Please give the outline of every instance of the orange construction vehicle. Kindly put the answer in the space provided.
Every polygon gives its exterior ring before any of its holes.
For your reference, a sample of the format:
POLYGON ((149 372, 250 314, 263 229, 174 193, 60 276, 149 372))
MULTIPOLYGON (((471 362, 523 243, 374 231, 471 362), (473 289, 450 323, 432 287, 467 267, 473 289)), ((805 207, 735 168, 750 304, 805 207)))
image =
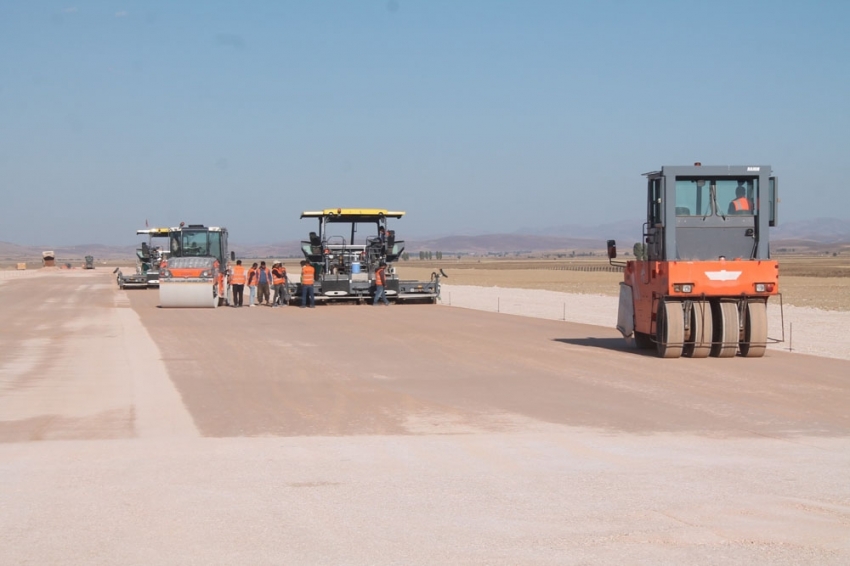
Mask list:
MULTIPOLYGON (((624 266, 624 280, 621 284, 617 327, 626 338, 633 336, 638 348, 656 348, 659 357, 734 357, 738 352, 745 357, 763 357, 768 342, 782 341, 768 338, 767 305, 769 297, 779 294, 778 263, 770 258, 768 231, 777 223, 778 183, 769 166, 702 166, 698 163, 693 166, 668 166, 647 174, 647 218, 643 228, 643 242, 634 246, 635 259, 618 264, 624 266)), ((608 240, 608 255, 613 264, 617 254, 615 241, 608 240)))
POLYGON ((182 221, 178 227, 168 229, 169 243, 168 259, 161 262, 159 277, 160 307, 195 307, 214 308, 226 302, 228 295, 225 278, 229 268, 229 261, 235 259, 233 252, 228 253, 228 233, 225 227, 208 227, 198 224, 191 224, 186 226, 182 221))

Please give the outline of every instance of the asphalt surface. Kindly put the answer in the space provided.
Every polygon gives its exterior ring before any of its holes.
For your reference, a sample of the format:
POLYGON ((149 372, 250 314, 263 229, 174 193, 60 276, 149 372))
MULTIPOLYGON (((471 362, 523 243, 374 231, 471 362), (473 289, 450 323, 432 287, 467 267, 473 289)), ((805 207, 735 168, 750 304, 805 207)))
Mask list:
POLYGON ((108 272, 72 270, 4 281, 0 292, 0 563, 67 564, 431 564, 435 563, 542 564, 601 563, 846 564, 850 560, 850 362, 768 350, 764 359, 661 360, 627 348, 614 329, 439 306, 320 306, 316 308, 159 309, 156 290, 119 291, 108 272))

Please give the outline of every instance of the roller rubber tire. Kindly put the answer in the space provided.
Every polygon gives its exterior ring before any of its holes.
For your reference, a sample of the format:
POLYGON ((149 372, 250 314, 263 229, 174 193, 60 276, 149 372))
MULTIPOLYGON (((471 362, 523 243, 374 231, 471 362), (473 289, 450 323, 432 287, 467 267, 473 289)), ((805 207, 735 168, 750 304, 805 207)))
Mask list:
POLYGON ((761 301, 749 301, 745 310, 745 315, 744 326, 739 347, 742 356, 754 358, 761 357, 765 354, 766 346, 768 321, 767 323, 766 303, 761 301))
POLYGON ((712 302, 713 332, 713 343, 711 349, 710 355, 714 357, 725 358, 730 358, 735 356, 738 350, 739 332, 739 323, 738 308, 736 302, 712 302))
POLYGON ((690 331, 690 335, 683 350, 683 355, 693 358, 704 358, 708 357, 711 351, 711 343, 713 335, 712 313, 710 304, 707 302, 694 302, 691 309, 690 331))
POLYGON ((684 338, 684 317, 682 303, 662 301, 659 306, 659 310, 656 322, 656 344, 658 356, 662 358, 677 358, 681 356, 683 348, 684 338))

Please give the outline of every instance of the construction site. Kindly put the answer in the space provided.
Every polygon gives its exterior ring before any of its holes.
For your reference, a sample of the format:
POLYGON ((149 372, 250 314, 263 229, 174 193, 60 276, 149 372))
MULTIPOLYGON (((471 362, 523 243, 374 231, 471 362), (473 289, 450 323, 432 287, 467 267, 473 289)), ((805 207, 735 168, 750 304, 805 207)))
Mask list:
MULTIPOLYGON (((300 214, 315 227, 301 243, 302 259, 315 267, 318 309, 232 309, 231 277, 236 260, 228 228, 184 223, 140 230, 135 264, 95 269, 94 258, 75 269, 57 269, 54 252, 45 252, 43 268, 0 270, 3 358, 0 362, 0 501, 0 547, 8 563, 422 563, 699 563, 842 564, 850 560, 847 526, 850 515, 850 372, 848 280, 829 271, 778 278, 784 265, 769 253, 768 227, 777 221, 777 185, 769 167, 730 168, 694 166, 662 168, 647 175, 647 223, 627 260, 610 240, 606 259, 399 261, 406 247, 397 223, 406 213, 387 209, 316 209, 300 214), (385 268, 390 309, 372 309, 379 268, 385 268), (739 187, 748 208, 736 215, 725 208, 739 187), (806 302, 819 287, 817 308, 806 302)), ((299 260, 291 260, 289 274, 290 307, 300 304, 299 260)))
POLYGON ((290 2, 0 2, 0 566, 174 565, 539 566, 629 565, 844 566, 850 563, 850 200, 842 166, 849 152, 850 2, 629 2, 341 0, 290 2))

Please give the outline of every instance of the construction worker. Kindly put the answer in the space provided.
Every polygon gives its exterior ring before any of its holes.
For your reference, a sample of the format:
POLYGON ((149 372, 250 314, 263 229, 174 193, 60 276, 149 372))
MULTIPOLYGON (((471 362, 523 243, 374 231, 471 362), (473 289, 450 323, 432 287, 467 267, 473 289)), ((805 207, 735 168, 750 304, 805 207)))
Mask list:
POLYGON ((378 238, 380 253, 385 255, 387 252, 387 236, 385 228, 381 225, 378 230, 378 238))
POLYGON ((244 267, 241 260, 237 260, 235 265, 232 269, 230 276, 230 282, 233 292, 233 307, 243 307, 243 302, 244 286, 246 282, 246 276, 244 267))
POLYGON ((377 305, 379 300, 382 300, 385 306, 389 306, 389 302, 386 296, 386 261, 381 261, 378 267, 375 271, 375 279, 376 289, 373 302, 373 306, 377 305))
POLYGON ((257 262, 254 262, 252 266, 248 271, 247 276, 247 284, 249 288, 249 307, 254 307, 256 298, 257 289, 258 271, 259 267, 257 262))
MULTIPOLYGON (((219 270, 217 278, 218 295, 219 307, 223 304, 227 304, 227 300, 225 278, 225 274, 219 270)), ((218 266, 218 262, 216 262, 216 266, 218 266)))
POLYGON ((736 198, 730 202, 728 209, 728 214, 752 214, 753 209, 752 204, 746 196, 746 189, 740 181, 736 189, 736 198))
POLYGON ((272 280, 274 287, 275 295, 274 293, 273 307, 282 306, 287 306, 290 299, 288 289, 288 277, 285 268, 281 262, 275 262, 272 267, 272 280))
POLYGON ((267 267, 265 261, 261 261, 258 273, 258 304, 266 303, 267 307, 271 305, 271 295, 270 290, 272 282, 271 272, 267 267))
POLYGON ((315 274, 315 268, 305 260, 301 260, 301 287, 302 291, 301 304, 301 308, 308 306, 311 308, 315 308, 314 282, 315 274), (308 298, 309 297, 310 305, 307 304, 308 298))

